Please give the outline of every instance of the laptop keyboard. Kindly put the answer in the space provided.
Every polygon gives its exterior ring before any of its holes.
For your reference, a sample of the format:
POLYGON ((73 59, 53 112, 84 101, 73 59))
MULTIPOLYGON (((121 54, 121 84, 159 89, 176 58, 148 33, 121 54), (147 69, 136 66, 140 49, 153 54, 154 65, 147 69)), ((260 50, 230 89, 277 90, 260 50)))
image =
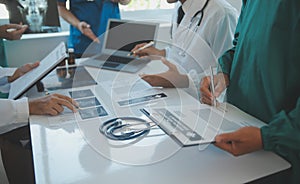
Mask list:
POLYGON ((133 60, 133 58, 122 57, 118 56, 110 55, 112 56, 106 55, 102 55, 98 58, 96 59, 107 61, 116 63, 127 64, 133 60))

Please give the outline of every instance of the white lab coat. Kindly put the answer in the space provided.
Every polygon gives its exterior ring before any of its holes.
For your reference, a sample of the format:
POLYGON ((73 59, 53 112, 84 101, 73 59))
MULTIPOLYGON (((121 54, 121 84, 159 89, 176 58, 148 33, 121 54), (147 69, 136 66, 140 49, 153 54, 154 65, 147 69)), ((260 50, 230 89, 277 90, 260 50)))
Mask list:
MULTIPOLYGON (((23 126, 28 124, 29 112, 28 102, 27 98, 21 98, 23 99, 16 100, 4 99, 0 99, 0 115, 1 119, 0 124, 0 134, 4 133, 9 131, 23 126)), ((9 85, 7 81, 7 77, 6 77, 2 74, 6 73, 5 69, 0 67, 0 91, 6 93, 9 89, 9 85)))
POLYGON ((204 74, 204 71, 208 69, 210 65, 217 66, 217 60, 222 54, 233 46, 232 43, 238 18, 238 11, 224 0, 209 0, 208 4, 204 11, 203 18, 200 26, 196 29, 198 21, 202 15, 199 13, 192 23, 191 21, 194 15, 200 10, 201 10, 206 2, 206 0, 187 0, 182 6, 185 15, 180 24, 177 26, 177 10, 180 5, 177 6, 175 15, 173 17, 171 34, 172 38, 172 45, 166 49, 166 58, 176 63, 179 67, 181 72, 188 74, 190 81, 190 90, 199 91, 199 83, 204 74))

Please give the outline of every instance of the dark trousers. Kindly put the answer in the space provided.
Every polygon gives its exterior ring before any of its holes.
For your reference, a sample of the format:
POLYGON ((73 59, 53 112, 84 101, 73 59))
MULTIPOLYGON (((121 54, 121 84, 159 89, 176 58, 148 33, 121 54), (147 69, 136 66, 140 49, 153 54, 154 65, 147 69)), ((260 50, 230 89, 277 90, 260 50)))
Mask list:
POLYGON ((0 135, 0 139, 1 153, 4 167, 10 184, 34 184, 35 182, 34 177, 34 173, 32 155, 29 126, 25 126, 0 135))

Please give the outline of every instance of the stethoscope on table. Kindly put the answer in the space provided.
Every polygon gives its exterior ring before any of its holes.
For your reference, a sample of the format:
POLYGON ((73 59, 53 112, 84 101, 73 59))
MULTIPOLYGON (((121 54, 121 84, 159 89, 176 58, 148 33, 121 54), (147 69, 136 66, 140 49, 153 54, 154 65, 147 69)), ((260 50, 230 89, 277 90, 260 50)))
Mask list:
POLYGON ((122 141, 127 140, 138 138, 140 137, 148 134, 153 126, 157 126, 155 125, 157 124, 151 125, 152 122, 148 122, 145 120, 140 118, 134 117, 118 117, 120 118, 115 118, 108 120, 101 125, 99 131, 108 138, 112 140, 122 141))
MULTIPOLYGON (((205 4, 204 5, 201 10, 197 11, 192 17, 189 24, 188 29, 189 30, 191 29, 193 25, 196 25, 193 30, 193 33, 196 33, 198 30, 202 22, 204 14, 204 10, 205 10, 208 4, 209 0, 206 0, 205 4), (200 15, 201 13, 201 17, 197 17, 200 15)), ((187 41, 187 33, 184 40, 183 39, 182 49, 179 53, 180 56, 185 57, 186 55, 186 51, 189 48, 187 44, 191 43, 191 42, 194 38, 194 36, 189 39, 189 41, 187 41), (184 47, 187 46, 187 48, 184 47)))

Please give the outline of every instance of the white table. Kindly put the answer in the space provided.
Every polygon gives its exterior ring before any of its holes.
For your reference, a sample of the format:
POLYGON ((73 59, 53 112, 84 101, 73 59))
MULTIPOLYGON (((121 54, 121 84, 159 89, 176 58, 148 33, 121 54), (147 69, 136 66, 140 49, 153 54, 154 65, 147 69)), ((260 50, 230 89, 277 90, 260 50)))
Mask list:
MULTIPOLYGON (((190 184, 207 183, 243 183, 255 180, 259 178, 267 176, 289 168, 290 164, 272 152, 260 151, 238 157, 235 157, 211 145, 202 150, 197 146, 182 148, 169 137, 165 135, 161 135, 147 138, 128 146, 122 146, 114 145, 114 147, 107 148, 108 143, 99 132, 99 126, 105 119, 88 120, 83 122, 76 120, 78 116, 71 113, 55 117, 41 116, 30 116, 30 124, 36 184, 53 183, 53 184, 66 183, 80 183, 85 184, 96 183, 119 184, 123 183, 142 184, 151 184, 155 183, 168 184, 179 184, 186 183, 190 184)), ((100 86, 94 86, 90 87, 82 87, 81 89, 92 89, 96 95, 109 111, 113 111, 118 112, 118 115, 126 115, 131 114, 138 115, 142 115, 138 110, 141 106, 136 106, 128 108, 118 108, 112 101, 115 97, 111 95, 100 86)), ((112 77, 133 79, 136 75, 123 73, 118 75, 114 72, 105 70, 99 73, 99 70, 92 68, 88 68, 89 71, 95 78, 99 84, 107 81, 108 77, 112 77)), ((169 96, 167 102, 171 104, 185 103, 189 104, 198 102, 194 98, 181 91, 177 91, 167 90, 169 96)), ((141 72, 150 72, 152 67, 157 67, 151 64, 141 72)))

